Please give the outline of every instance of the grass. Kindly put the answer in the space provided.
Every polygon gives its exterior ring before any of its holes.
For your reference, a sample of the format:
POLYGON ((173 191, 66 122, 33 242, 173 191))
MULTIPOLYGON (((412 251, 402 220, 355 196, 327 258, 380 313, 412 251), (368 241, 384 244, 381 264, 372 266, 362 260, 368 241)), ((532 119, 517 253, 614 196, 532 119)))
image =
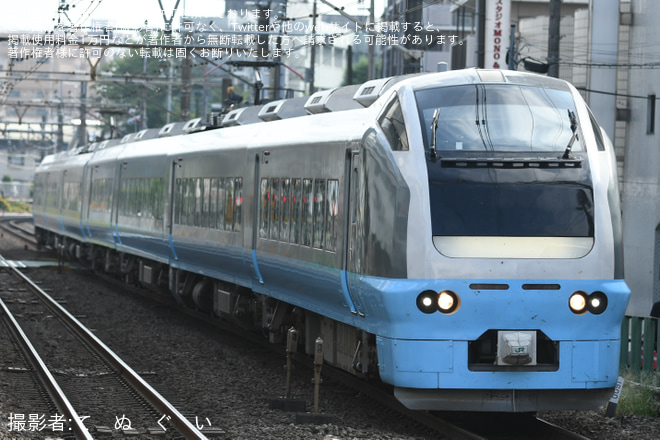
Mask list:
POLYGON ((0 212, 13 213, 20 213, 31 212, 31 205, 25 202, 17 201, 13 201, 0 197, 0 212))
POLYGON ((634 374, 626 369, 622 374, 625 380, 617 410, 617 415, 636 415, 650 417, 660 417, 660 390, 657 386, 657 377, 655 380, 656 373, 640 373, 634 374))

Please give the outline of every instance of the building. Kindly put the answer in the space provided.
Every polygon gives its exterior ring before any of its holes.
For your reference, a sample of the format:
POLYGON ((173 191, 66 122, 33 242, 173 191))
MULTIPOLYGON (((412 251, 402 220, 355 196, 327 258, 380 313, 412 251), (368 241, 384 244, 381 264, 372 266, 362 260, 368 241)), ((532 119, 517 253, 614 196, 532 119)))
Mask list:
POLYGON ((660 39, 660 29, 657 24, 660 19, 660 12, 655 4, 641 0, 621 1, 621 18, 630 23, 629 48, 622 60, 628 68, 628 89, 624 96, 617 97, 617 105, 628 110, 625 116, 628 120, 625 138, 625 167, 622 175, 623 189, 622 197, 623 201, 624 248, 626 280, 634 293, 628 311, 633 316, 649 316, 652 305, 660 300, 660 130, 656 108, 660 91, 660 71, 656 68, 660 59, 656 46, 660 39))

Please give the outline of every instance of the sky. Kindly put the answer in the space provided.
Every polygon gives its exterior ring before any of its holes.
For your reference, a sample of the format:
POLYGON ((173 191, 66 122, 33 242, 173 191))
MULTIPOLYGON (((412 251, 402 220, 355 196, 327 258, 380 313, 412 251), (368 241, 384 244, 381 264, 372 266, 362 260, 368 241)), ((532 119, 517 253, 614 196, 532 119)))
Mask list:
MULTIPOLYGON (((68 25, 72 22, 78 26, 85 26, 90 24, 91 19, 109 19, 111 26, 129 27, 136 28, 144 25, 146 19, 152 27, 164 27, 164 21, 158 0, 8 0, 4 0, 0 12, 0 33, 6 33, 12 31, 26 31, 43 32, 53 29, 59 21, 63 24, 68 25), (63 14, 58 14, 58 8, 62 2, 70 6, 67 12, 68 18, 63 14)), ((174 23, 178 23, 178 18, 183 12, 188 16, 220 16, 224 10, 224 0, 180 0, 174 23)), ((176 0, 161 0, 168 20, 171 16, 176 0)), ((351 5, 356 5, 359 0, 329 0, 338 6, 351 5)), ((370 2, 365 0, 366 5, 370 2)))

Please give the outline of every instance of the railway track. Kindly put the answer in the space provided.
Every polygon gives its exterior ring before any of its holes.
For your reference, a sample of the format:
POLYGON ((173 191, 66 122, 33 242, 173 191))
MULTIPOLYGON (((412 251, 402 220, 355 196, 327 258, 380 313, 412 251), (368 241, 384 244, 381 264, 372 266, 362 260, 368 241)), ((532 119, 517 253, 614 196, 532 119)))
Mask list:
MULTIPOLYGON (((433 413, 408 410, 399 403, 386 388, 374 386, 340 370, 324 366, 323 375, 328 383, 339 383, 343 386, 348 386, 356 393, 366 396, 373 402, 399 417, 406 418, 430 433, 435 438, 458 440, 512 440, 533 438, 543 440, 588 440, 587 438, 546 422, 530 415, 499 416, 486 415, 479 413, 469 414, 433 413)), ((256 344, 262 349, 272 350, 281 355, 285 354, 283 347, 267 343, 262 336, 245 333, 206 314, 190 309, 184 311, 198 321, 204 321, 227 332, 256 344)), ((176 307, 176 301, 134 286, 129 286, 117 279, 98 273, 97 274, 104 282, 159 301, 167 305, 176 307)), ((303 356, 294 356, 300 364, 305 365, 311 372, 313 368, 310 359, 303 356)), ((107 415, 107 409, 103 412, 107 415)))
MULTIPOLYGON (((585 437, 528 414, 512 415, 473 413, 459 413, 459 418, 451 414, 409 410, 396 400, 388 388, 362 380, 342 370, 324 365, 323 370, 324 380, 330 383, 338 383, 351 389, 354 393, 366 396, 375 404, 396 415, 405 418, 422 427, 436 438, 452 440, 528 440, 532 438, 536 440, 590 440, 585 437)), ((190 308, 181 309, 175 300, 135 286, 128 286, 122 281, 99 272, 95 274, 105 282, 180 310, 198 321, 202 321, 255 345, 260 349, 272 351, 284 357, 286 354, 283 345, 269 343, 263 335, 246 332, 209 315, 190 308)), ((314 369, 312 359, 297 353, 293 357, 296 363, 307 369, 311 376, 314 369)))
POLYGON ((46 390, 48 396, 39 408, 55 408, 57 412, 49 414, 34 412, 35 401, 27 402, 29 414, 13 412, 9 428, 55 431, 82 439, 92 439, 97 434, 111 434, 115 429, 131 435, 160 435, 170 438, 204 439, 208 438, 156 391, 89 330, 44 291, 10 263, 0 257, 5 267, 0 270, 1 285, 0 300, 3 320, 16 341, 29 365, 17 367, 34 376, 40 385, 35 388, 46 390))
POLYGON ((0 228, 3 233, 7 233, 25 242, 27 246, 38 246, 34 234, 34 227, 32 217, 27 215, 14 215, 7 215, 0 217, 0 228))

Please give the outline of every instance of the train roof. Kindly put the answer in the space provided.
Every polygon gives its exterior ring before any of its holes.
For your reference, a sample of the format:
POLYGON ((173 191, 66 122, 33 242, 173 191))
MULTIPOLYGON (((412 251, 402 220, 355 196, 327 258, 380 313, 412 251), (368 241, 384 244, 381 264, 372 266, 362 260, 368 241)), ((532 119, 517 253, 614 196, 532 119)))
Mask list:
POLYGON ((440 85, 445 86, 468 84, 497 83, 503 83, 536 86, 537 87, 560 89, 568 91, 570 87, 569 83, 563 80, 533 73, 506 70, 469 68, 471 69, 458 70, 432 74, 417 78, 414 82, 406 82, 405 85, 410 85, 416 90, 437 87, 440 85))
POLYGON ((99 163, 119 157, 136 157, 157 153, 156 149, 163 149, 161 153, 168 151, 200 151, 212 148, 222 148, 218 139, 232 139, 226 146, 232 148, 239 147, 241 143, 236 137, 244 137, 243 146, 259 144, 273 146, 287 142, 303 142, 311 135, 327 134, 328 140, 348 140, 360 132, 354 130, 364 124, 364 117, 360 116, 361 109, 369 108, 389 90, 410 87, 416 90, 443 85, 495 82, 537 86, 568 90, 571 86, 564 81, 536 74, 515 71, 480 69, 473 68, 439 73, 423 73, 370 80, 362 84, 319 91, 309 96, 273 101, 260 105, 243 107, 231 110, 219 118, 215 115, 214 123, 205 123, 199 118, 184 122, 175 122, 160 128, 147 129, 127 135, 120 139, 110 139, 81 148, 46 157, 42 162, 42 167, 54 162, 66 162, 71 155, 94 153, 94 162, 99 163), (171 141, 152 142, 165 137, 178 138, 171 141), (209 137, 200 135, 211 130, 214 134, 209 137), (186 139, 192 132, 198 134, 192 139, 186 139), (239 130, 241 126, 254 126, 243 131, 239 130), (259 124, 259 129, 255 130, 254 124, 259 124), (291 123, 283 122, 296 119, 291 123), (110 153, 103 150, 115 150, 110 153), (320 114, 324 117, 314 117, 320 114))

